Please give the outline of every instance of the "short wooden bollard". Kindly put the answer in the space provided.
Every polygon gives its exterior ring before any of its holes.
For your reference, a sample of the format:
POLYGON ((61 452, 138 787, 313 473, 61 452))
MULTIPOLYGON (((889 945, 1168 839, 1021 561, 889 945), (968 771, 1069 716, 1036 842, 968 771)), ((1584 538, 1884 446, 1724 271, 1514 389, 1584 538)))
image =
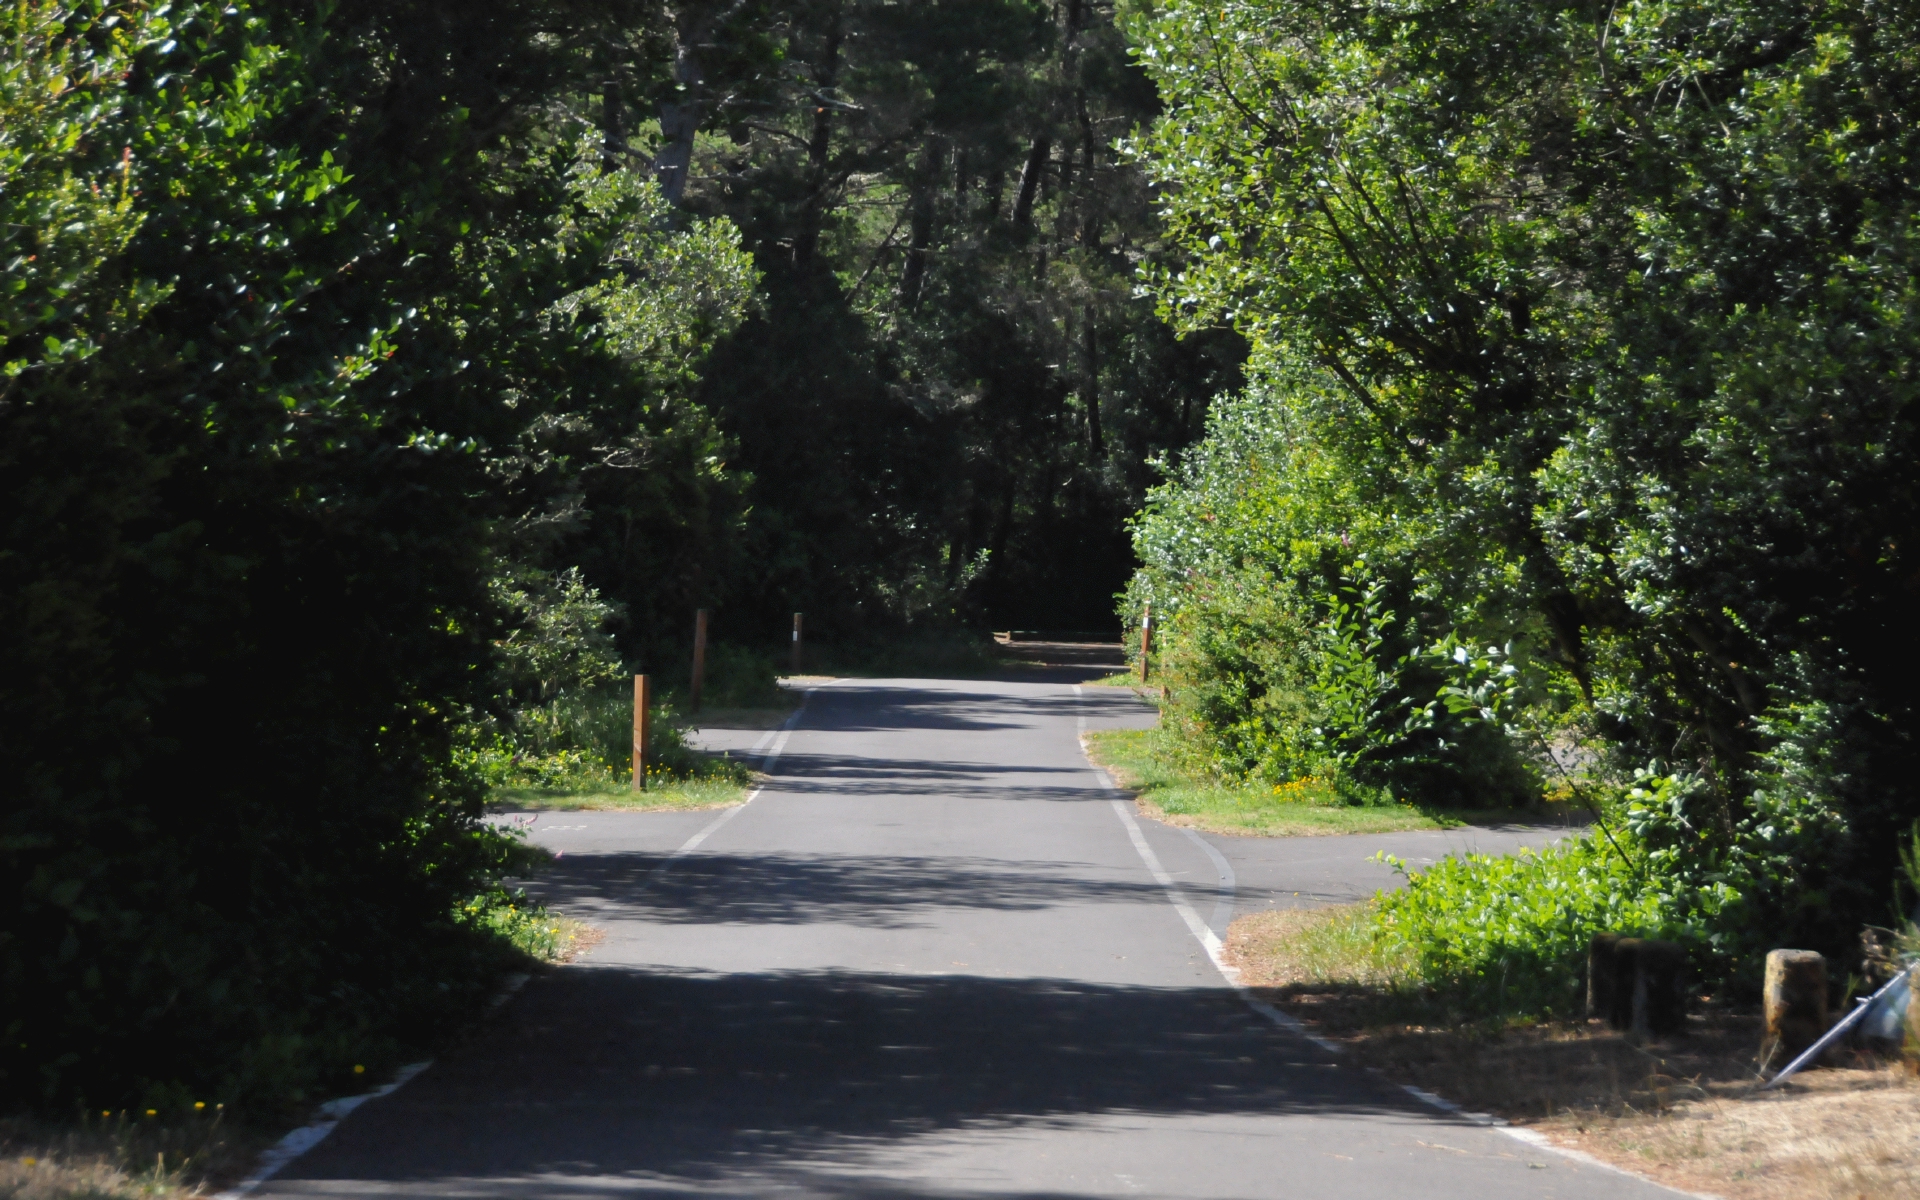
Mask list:
POLYGON ((690 711, 699 711, 703 687, 709 613, 706 608, 696 610, 689 702, 690 711))
POLYGON ((646 788, 645 764, 645 750, 650 730, 650 693, 649 676, 637 674, 634 678, 634 702, 632 768, 632 789, 643 792, 646 788))
POLYGON ((790 674, 797 675, 801 672, 803 614, 796 611, 793 615, 792 624, 790 674))
POLYGON ((1765 1027, 1761 1068, 1772 1071, 1789 1063, 1824 1034, 1829 1026, 1826 960, 1816 951, 1777 948, 1766 955, 1763 992, 1765 1027))
POLYGON ((1653 939, 1642 939, 1635 956, 1634 981, 1630 1004, 1629 1028, 1639 1034, 1671 1035, 1683 1032, 1686 1024, 1686 982, 1688 958, 1685 948, 1675 942, 1653 939))
POLYGON ((1587 1015, 1606 1019, 1613 1028, 1641 1035, 1672 1035, 1686 1030, 1687 956, 1685 948, 1675 942, 1600 934, 1590 944, 1588 963, 1587 1015))
POLYGON ((1621 936, 1611 933, 1603 933, 1595 936, 1590 944, 1587 965, 1586 1015, 1591 1019, 1603 1019, 1612 1023, 1614 1019, 1613 1003, 1615 971, 1615 952, 1621 936))
POLYGON ((1618 1030, 1627 1031, 1633 1028, 1635 982, 1642 938, 1622 937, 1614 942, 1612 982, 1610 989, 1608 1017, 1610 1026, 1618 1030))
POLYGON ((1151 605, 1144 606, 1141 627, 1139 678, 1140 684, 1148 682, 1151 640, 1151 605))

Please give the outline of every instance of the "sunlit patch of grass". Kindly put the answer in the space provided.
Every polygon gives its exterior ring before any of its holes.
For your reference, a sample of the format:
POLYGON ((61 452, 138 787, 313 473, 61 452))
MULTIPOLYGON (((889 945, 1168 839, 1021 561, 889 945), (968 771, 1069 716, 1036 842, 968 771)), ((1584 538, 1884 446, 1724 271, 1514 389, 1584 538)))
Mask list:
POLYGON ((592 934, 592 927, 585 922, 559 914, 542 906, 531 903, 521 894, 500 892, 474 898, 462 907, 459 917, 474 926, 492 932, 521 953, 539 962, 554 963, 569 960, 592 934))
POLYGON ((1368 902, 1306 909, 1285 909, 1247 915, 1235 921, 1229 932, 1228 953, 1250 986, 1325 985, 1390 989, 1411 982, 1415 964, 1407 951, 1391 949, 1374 936, 1372 925, 1374 905, 1368 902))
POLYGON ((1443 828, 1463 824, 1462 815, 1426 811, 1406 804, 1353 805, 1342 800, 1331 781, 1311 778, 1277 786, 1260 782, 1224 782, 1195 776, 1181 769, 1166 751, 1160 731, 1098 731, 1087 735, 1089 757, 1113 774, 1117 783, 1136 792, 1143 813, 1165 822, 1227 835, 1300 836, 1382 832, 1443 828))
POLYGON ((751 790, 751 782, 732 778, 654 780, 645 791, 633 791, 629 785, 610 781, 580 788, 505 788, 495 791, 488 808, 496 812, 529 811, 637 811, 684 810, 719 808, 742 803, 751 790))

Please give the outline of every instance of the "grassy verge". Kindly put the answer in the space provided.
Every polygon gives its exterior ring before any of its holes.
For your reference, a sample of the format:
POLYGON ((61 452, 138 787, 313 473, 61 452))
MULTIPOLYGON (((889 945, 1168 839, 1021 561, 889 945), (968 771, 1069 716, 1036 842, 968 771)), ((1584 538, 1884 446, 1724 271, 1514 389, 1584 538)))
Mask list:
POLYGON ((1462 1023, 1423 994, 1410 962, 1383 953, 1369 933, 1370 904, 1254 914, 1234 922, 1227 939, 1226 956, 1262 995, 1342 1046, 1347 1061, 1537 1131, 1554 1141, 1673 1186, 1703 1190, 1734 1200, 1920 1196, 1920 1145, 1910 1133, 1920 1125, 1920 1083, 1910 1069, 1862 1054, 1848 1057, 1839 1067, 1807 1072, 1774 1092, 1756 1091, 1755 1059, 1761 1036, 1758 1014, 1712 1008, 1691 1018, 1686 1036, 1638 1042, 1589 1021, 1462 1023))
POLYGON ((0 1120, 0 1196, 13 1200, 143 1200, 153 1197, 189 1197, 207 1194, 211 1180, 242 1176, 272 1136, 230 1124, 223 1113, 209 1106, 176 1118, 134 1111, 91 1114, 69 1125, 24 1119, 0 1120))
POLYGON ((505 787, 496 790, 489 801, 488 810, 496 813, 535 811, 647 811, 713 809, 743 803, 752 786, 748 780, 729 777, 650 782, 646 791, 636 793, 627 785, 610 780, 589 780, 552 787, 505 787))
POLYGON ((630 787, 631 702, 621 710, 619 735, 600 729, 585 750, 570 749, 550 755, 497 756, 488 803, 489 812, 614 810, 623 811, 687 810, 726 807, 744 802, 754 779, 746 763, 730 756, 699 751, 685 739, 688 729, 773 729, 785 721, 799 702, 788 691, 777 691, 771 699, 785 707, 764 704, 707 709, 686 717, 665 706, 657 710, 649 748, 647 789, 637 792, 630 787))
POLYGON ((495 933, 526 957, 529 966, 568 962, 599 940, 600 932, 586 922, 556 913, 541 906, 527 903, 522 894, 476 898, 462 914, 469 922, 495 933))
POLYGON ((1136 792, 1142 812, 1164 822, 1226 835, 1291 836, 1350 834, 1444 828, 1465 824, 1477 818, 1513 820, 1513 812, 1483 813, 1424 810, 1407 804, 1352 806, 1309 781, 1275 787, 1258 784, 1225 783, 1192 777, 1170 762, 1157 731, 1100 731, 1087 735, 1089 754, 1095 763, 1108 769, 1120 785, 1136 792))

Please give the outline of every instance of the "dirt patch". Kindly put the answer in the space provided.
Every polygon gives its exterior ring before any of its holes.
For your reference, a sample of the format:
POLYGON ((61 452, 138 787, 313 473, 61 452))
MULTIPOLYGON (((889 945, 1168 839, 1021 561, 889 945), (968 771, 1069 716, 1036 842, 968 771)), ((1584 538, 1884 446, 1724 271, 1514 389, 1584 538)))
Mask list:
POLYGON ((552 961, 556 964, 567 964, 579 960, 605 940, 606 930, 573 917, 563 917, 557 919, 563 930, 564 938, 552 961))
POLYGON ((1759 1092, 1760 1017, 1751 1011, 1711 1010, 1691 1016, 1685 1035, 1637 1041, 1596 1022, 1577 1021, 1502 1028, 1454 1024, 1414 995, 1393 989, 1398 965, 1369 955, 1359 905, 1331 909, 1274 911, 1241 918, 1229 931, 1225 955, 1260 994, 1340 1045, 1351 1062, 1543 1134, 1552 1141, 1678 1188, 1741 1200, 1837 1200, 1920 1197, 1920 1081, 1904 1066, 1849 1052, 1837 1067, 1808 1071, 1772 1092, 1759 1092))

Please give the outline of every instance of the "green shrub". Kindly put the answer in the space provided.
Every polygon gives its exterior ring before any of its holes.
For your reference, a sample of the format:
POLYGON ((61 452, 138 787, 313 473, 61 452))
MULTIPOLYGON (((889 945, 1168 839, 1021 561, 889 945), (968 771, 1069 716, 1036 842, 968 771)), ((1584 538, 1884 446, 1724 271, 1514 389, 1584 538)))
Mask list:
POLYGON ((1405 800, 1445 806, 1491 808, 1524 803, 1539 796, 1540 786, 1505 735, 1490 705, 1514 670, 1500 655, 1470 654, 1450 638, 1433 647, 1421 644, 1418 621, 1400 617, 1388 600, 1390 586, 1362 559, 1330 575, 1304 570, 1282 579, 1249 569, 1196 579, 1183 589, 1163 632, 1162 676, 1170 683, 1166 720, 1194 757, 1222 776, 1280 783, 1311 777, 1332 781, 1349 804, 1405 800))
POLYGON ((745 647, 724 643, 715 643, 708 646, 702 700, 703 707, 724 708, 760 708, 784 706, 789 700, 778 686, 778 673, 772 656, 745 647))
MULTIPOLYGON (((575 792, 614 790, 631 780, 633 702, 631 688, 614 688, 557 700, 516 714, 506 728, 474 726, 469 731, 469 744, 459 752, 459 764, 479 777, 490 791, 520 788, 575 792)), ((721 780, 744 783, 748 772, 742 763, 701 753, 687 743, 674 708, 667 703, 653 707, 647 748, 648 778, 662 781, 721 780)))
POLYGON ((1388 952, 1410 956, 1419 982, 1455 1007, 1478 1014, 1574 1015, 1579 1011, 1584 956, 1593 935, 1604 932, 1672 935, 1658 902, 1642 885, 1636 870, 1604 838, 1584 837, 1564 846, 1516 855, 1448 858, 1408 880, 1406 889, 1377 896, 1373 931, 1388 952))

